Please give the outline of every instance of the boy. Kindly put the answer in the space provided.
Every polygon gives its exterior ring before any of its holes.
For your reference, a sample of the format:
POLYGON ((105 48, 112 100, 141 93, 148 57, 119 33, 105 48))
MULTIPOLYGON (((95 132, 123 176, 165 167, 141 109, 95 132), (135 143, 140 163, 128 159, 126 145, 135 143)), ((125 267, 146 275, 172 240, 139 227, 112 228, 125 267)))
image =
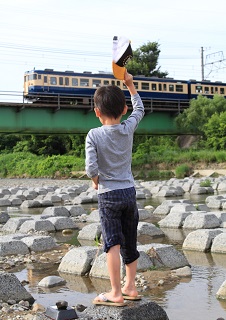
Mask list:
POLYGON ((137 226, 139 218, 136 202, 136 193, 131 168, 133 137, 134 132, 144 115, 144 107, 139 95, 137 92, 133 83, 133 76, 125 72, 124 82, 130 93, 133 107, 133 111, 127 120, 120 122, 122 117, 127 112, 127 108, 123 91, 116 86, 104 86, 97 89, 94 96, 95 113, 103 126, 89 130, 86 140, 86 169, 87 175, 93 180, 93 187, 98 190, 98 203, 104 246, 104 250, 107 254, 107 263, 111 286, 111 291, 96 297, 92 303, 96 304, 121 306, 125 305, 124 299, 131 300, 138 300, 142 297, 139 296, 135 286, 135 280, 137 265, 137 260, 139 256, 137 249, 137 226), (121 289, 120 264, 120 252, 126 267, 126 281, 124 287, 121 289))

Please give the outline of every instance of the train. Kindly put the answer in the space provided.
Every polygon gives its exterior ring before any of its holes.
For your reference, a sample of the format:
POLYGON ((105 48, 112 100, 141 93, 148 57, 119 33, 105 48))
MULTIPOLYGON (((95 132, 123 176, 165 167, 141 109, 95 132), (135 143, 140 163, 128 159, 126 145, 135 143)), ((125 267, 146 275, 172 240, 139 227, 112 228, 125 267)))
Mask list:
MULTIPOLYGON (((114 78, 113 74, 105 72, 94 73, 87 71, 80 73, 72 71, 54 71, 53 69, 35 70, 25 72, 24 77, 24 97, 28 102, 37 103, 61 103, 61 105, 67 105, 89 107, 93 105, 93 96, 96 90, 99 86, 110 85, 115 85, 120 87, 123 91, 127 102, 130 106, 130 95, 123 82, 114 78)), ((165 109, 176 107, 188 107, 190 100, 196 98, 201 95, 211 98, 217 94, 226 97, 226 84, 219 81, 213 82, 205 80, 204 81, 188 80, 176 80, 172 78, 162 78, 154 77, 134 76, 134 84, 141 97, 146 107, 165 109)))

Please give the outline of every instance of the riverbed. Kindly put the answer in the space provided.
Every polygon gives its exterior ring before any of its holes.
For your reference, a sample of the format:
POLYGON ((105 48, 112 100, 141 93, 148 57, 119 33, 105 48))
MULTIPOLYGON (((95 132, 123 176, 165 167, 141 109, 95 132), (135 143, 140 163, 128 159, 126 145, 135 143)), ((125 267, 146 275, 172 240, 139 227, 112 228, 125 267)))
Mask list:
MULTIPOLYGON (((184 253, 190 263, 192 271, 192 277, 183 279, 168 286, 162 286, 156 290, 146 291, 144 294, 164 308, 170 320, 214 320, 221 317, 226 319, 226 301, 216 300, 216 293, 221 285, 226 280, 226 256, 223 254, 215 254, 185 251, 184 253)), ((37 283, 43 278, 50 275, 59 275, 57 270, 58 264, 52 265, 46 264, 45 268, 34 265, 29 268, 22 268, 15 273, 19 280, 26 280, 30 283, 25 287, 33 296, 37 302, 46 306, 55 304, 57 300, 66 300, 71 305, 82 304, 86 306, 91 305, 93 299, 98 293, 109 289, 109 280, 93 279, 86 277, 82 277, 67 275, 60 275, 67 281, 66 285, 59 288, 47 289, 41 289, 37 287, 37 283)), ((61 186, 73 184, 73 180, 28 179, 0 179, 0 188, 8 186, 35 186, 40 187, 44 185, 54 185, 61 186)), ((177 230, 168 230, 163 230, 167 237, 163 240, 151 241, 154 242, 158 241, 175 245, 178 250, 182 250, 181 248, 186 235, 181 229, 177 230)), ((56 234, 56 240, 60 243, 72 243, 76 245, 76 241, 77 229, 71 236, 63 237, 61 233, 56 234)), ((156 207, 165 199, 156 198, 152 198, 148 200, 138 200, 141 205, 151 205, 156 207)), ((207 195, 195 196, 191 197, 187 195, 185 197, 195 203, 204 203, 207 195)), ((41 214, 40 210, 37 211, 33 210, 28 211, 19 213, 25 215, 41 214)), ((96 203, 91 205, 84 205, 84 209, 88 212, 91 208, 98 208, 96 203)), ((152 219, 147 222, 156 223, 158 219, 152 219)), ((14 215, 18 213, 11 210, 9 214, 14 215)))

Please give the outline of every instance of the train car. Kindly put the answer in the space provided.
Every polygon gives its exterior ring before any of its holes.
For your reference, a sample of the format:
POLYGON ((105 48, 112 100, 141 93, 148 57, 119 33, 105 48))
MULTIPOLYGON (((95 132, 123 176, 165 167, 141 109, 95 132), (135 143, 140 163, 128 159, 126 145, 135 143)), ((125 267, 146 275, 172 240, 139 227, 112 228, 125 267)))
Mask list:
POLYGON ((204 80, 204 81, 189 80, 189 97, 190 99, 197 98, 198 94, 199 95, 205 96, 209 98, 213 98, 213 96, 217 94, 222 96, 226 97, 226 84, 219 81, 213 82, 204 80))
MULTIPOLYGON (((128 101, 130 100, 130 95, 123 82, 118 80, 111 74, 101 72, 94 74, 90 72, 78 73, 71 71, 59 72, 52 69, 38 70, 27 71, 24 76, 24 97, 30 101, 47 102, 56 101, 59 97, 63 98, 64 103, 76 104, 80 103, 85 104, 90 104, 95 91, 97 87, 110 84, 119 86, 123 90, 128 101)), ((155 102, 162 101, 162 106, 168 101, 180 101, 178 100, 188 101, 188 83, 184 80, 180 81, 169 78, 165 78, 134 76, 134 82, 135 86, 146 105, 151 105, 155 102)))

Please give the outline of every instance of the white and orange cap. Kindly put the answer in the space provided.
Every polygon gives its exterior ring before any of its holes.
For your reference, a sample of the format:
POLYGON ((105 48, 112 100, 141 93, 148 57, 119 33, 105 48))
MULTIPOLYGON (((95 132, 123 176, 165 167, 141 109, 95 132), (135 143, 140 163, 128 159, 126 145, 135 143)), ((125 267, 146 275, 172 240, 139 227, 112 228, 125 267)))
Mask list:
POLYGON ((133 54, 130 40, 124 37, 122 37, 114 36, 113 41, 113 49, 112 68, 115 79, 116 78, 120 80, 124 80, 124 78, 126 70, 125 66, 129 60, 133 57, 133 54))

